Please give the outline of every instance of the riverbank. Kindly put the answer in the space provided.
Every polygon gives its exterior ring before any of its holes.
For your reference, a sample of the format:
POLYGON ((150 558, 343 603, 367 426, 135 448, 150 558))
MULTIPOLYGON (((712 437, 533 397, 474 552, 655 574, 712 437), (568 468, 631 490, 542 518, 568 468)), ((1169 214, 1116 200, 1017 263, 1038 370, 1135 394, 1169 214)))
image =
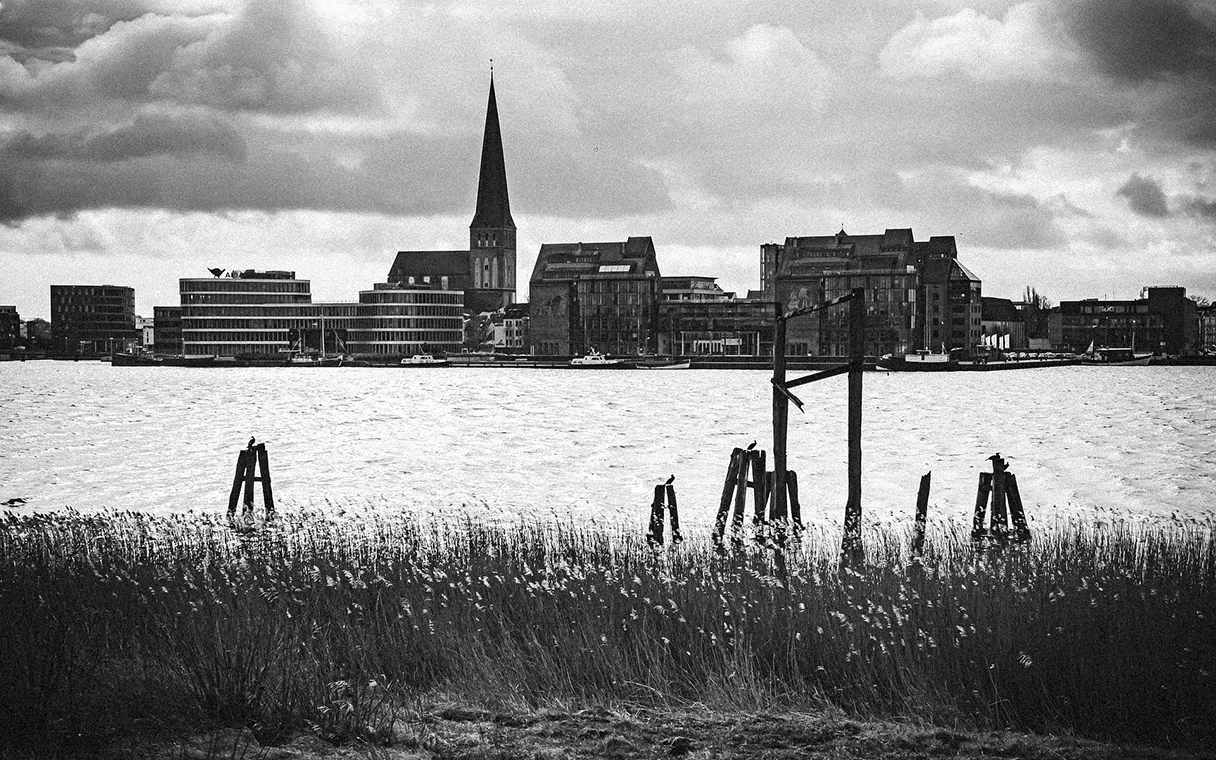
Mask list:
MULTIPOLYGON (((1184 523, 1039 526, 1031 546, 975 554, 965 526, 933 525, 921 567, 909 571, 908 535, 889 526, 868 531, 864 569, 841 573, 835 561, 839 535, 819 530, 808 533, 781 569, 770 552, 749 542, 722 554, 696 534, 681 546, 656 550, 631 531, 566 523, 432 524, 414 518, 286 516, 274 525, 239 532, 208 516, 6 515, 0 543, 0 732, 15 752, 42 747, 123 747, 146 737, 202 734, 206 728, 246 728, 260 745, 281 745, 306 734, 334 744, 384 743, 411 750, 408 730, 427 732, 425 703, 439 693, 456 705, 490 705, 502 715, 573 714, 585 706, 625 710, 643 725, 619 747, 639 746, 651 716, 676 708, 753 715, 836 715, 842 721, 896 720, 964 734, 946 742, 983 749, 971 731, 1064 732, 1101 741, 1189 749, 1212 746, 1216 733, 1216 556, 1210 524, 1184 523)), ((888 741, 893 757, 931 752, 936 730, 919 730, 908 749, 888 741)), ((732 731, 724 725, 686 734, 693 742, 732 731)), ((841 733, 828 747, 849 753, 852 739, 841 733)), ((612 733, 585 735, 590 747, 612 733)), ((492 716, 462 722, 498 725, 492 716)))

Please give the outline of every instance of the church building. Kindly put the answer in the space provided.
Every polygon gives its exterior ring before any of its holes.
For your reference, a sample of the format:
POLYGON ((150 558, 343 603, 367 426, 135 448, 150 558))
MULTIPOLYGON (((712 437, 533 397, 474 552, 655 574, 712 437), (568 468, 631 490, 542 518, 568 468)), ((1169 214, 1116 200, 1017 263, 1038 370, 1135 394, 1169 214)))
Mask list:
POLYGON ((510 212, 505 165, 492 73, 484 132, 475 214, 471 223, 469 249, 454 251, 399 251, 392 265, 386 281, 404 286, 464 291, 464 308, 476 312, 496 311, 516 301, 516 227, 510 212))

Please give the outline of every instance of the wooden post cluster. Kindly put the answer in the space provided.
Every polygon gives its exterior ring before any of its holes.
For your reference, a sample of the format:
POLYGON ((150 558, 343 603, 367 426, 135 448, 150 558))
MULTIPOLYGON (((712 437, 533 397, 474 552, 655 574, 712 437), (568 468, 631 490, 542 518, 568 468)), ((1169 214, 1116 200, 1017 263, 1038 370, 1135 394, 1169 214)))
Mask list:
POLYGON ((783 525, 786 518, 784 513, 787 507, 796 530, 801 527, 800 504, 798 498, 797 475, 792 471, 786 471, 784 495, 777 488, 777 473, 766 469, 766 452, 750 448, 736 448, 732 451, 723 487, 722 495, 713 533, 713 540, 721 544, 729 522, 736 540, 742 529, 747 505, 747 490, 751 487, 753 495, 753 525, 758 527, 770 522, 775 525, 783 525))
POLYGON ((664 506, 670 517, 672 543, 678 543, 682 541, 682 536, 680 530, 676 495, 673 483, 674 475, 667 483, 655 486, 647 538, 652 545, 662 545, 664 541, 664 506))
POLYGON ((251 516, 254 506, 254 482, 260 482, 267 519, 274 516, 274 505, 268 459, 268 455, 265 444, 255 444, 251 441, 249 446, 239 453, 227 511, 229 519, 234 518, 242 489, 244 490, 243 507, 243 517, 251 516), (261 470, 261 476, 254 473, 257 469, 261 470))
POLYGON ((1006 461, 998 453, 989 458, 993 467, 993 473, 980 473, 974 514, 972 537, 974 541, 981 542, 987 539, 1002 543, 1006 541, 1025 542, 1030 540, 1030 534, 1015 474, 1009 471, 1006 461), (990 496, 991 500, 990 521, 987 514, 990 496), (989 524, 985 527, 986 519, 989 524))

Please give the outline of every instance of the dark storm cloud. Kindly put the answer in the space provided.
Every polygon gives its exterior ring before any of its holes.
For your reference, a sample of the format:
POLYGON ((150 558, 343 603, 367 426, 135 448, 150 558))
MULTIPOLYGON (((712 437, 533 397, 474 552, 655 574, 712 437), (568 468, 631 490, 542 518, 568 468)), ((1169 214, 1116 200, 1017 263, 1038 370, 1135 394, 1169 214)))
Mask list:
POLYGON ((1216 200, 1209 200, 1192 196, 1185 196, 1180 199, 1182 211, 1188 215, 1210 222, 1216 222, 1216 200))
POLYGON ((1161 88, 1164 96, 1162 103, 1144 116, 1144 122, 1154 130, 1176 137, 1187 143, 1205 147, 1216 147, 1216 11, 1211 6, 1184 0, 1084 0, 1071 9, 1068 21, 1072 35, 1105 76, 1118 83, 1130 86, 1155 86, 1161 88))
POLYGON ((163 155, 183 157, 211 156, 236 161, 244 160, 246 152, 245 142, 233 127, 212 116, 191 117, 160 115, 141 115, 129 124, 105 131, 80 131, 69 134, 50 134, 38 135, 23 133, 13 138, 4 146, 2 155, 13 161, 66 159, 89 162, 107 162, 163 155))
POLYGON ((154 119, 126 130, 86 137, 77 134, 34 137, 23 135, 11 141, 0 155, 8 170, 0 174, 0 221, 10 225, 35 216, 70 216, 81 210, 111 208, 159 208, 177 211, 286 210, 302 209, 428 215, 470 207, 476 180, 476 154, 456 156, 457 149, 470 147, 442 138, 423 138, 403 133, 348 143, 336 150, 332 140, 317 136, 304 138, 291 149, 271 144, 263 134, 244 143, 221 128, 211 132, 209 123, 184 130, 185 136, 170 136, 158 130, 154 119), (453 173, 452 165, 467 163, 467 172, 453 173))
POLYGON ((1181 76, 1199 75, 1211 82, 1216 74, 1216 31, 1212 11, 1182 0, 1086 0, 1076 6, 1073 17, 1073 35, 1092 55, 1103 71, 1113 79, 1135 84, 1146 81, 1181 76))
POLYGON ((1166 197, 1159 183, 1151 177, 1143 177, 1138 174, 1133 174, 1129 180, 1118 190, 1116 194, 1127 199, 1133 211, 1140 215, 1153 218, 1166 218, 1170 213, 1166 197))

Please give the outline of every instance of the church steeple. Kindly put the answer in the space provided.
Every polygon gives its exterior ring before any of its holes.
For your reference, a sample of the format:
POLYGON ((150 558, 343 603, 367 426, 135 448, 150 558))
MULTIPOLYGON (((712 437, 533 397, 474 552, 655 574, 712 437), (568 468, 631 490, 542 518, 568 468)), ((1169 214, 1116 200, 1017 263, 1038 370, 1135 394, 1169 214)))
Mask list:
POLYGON ((506 174, 492 70, 483 141, 475 215, 470 226, 471 229, 516 229, 510 211, 506 174))
POLYGON ((483 142, 475 213, 470 228, 470 247, 469 260, 471 288, 466 288, 466 306, 478 311, 493 311, 515 302, 516 272, 516 227, 510 212, 505 166, 494 85, 492 68, 483 142))

